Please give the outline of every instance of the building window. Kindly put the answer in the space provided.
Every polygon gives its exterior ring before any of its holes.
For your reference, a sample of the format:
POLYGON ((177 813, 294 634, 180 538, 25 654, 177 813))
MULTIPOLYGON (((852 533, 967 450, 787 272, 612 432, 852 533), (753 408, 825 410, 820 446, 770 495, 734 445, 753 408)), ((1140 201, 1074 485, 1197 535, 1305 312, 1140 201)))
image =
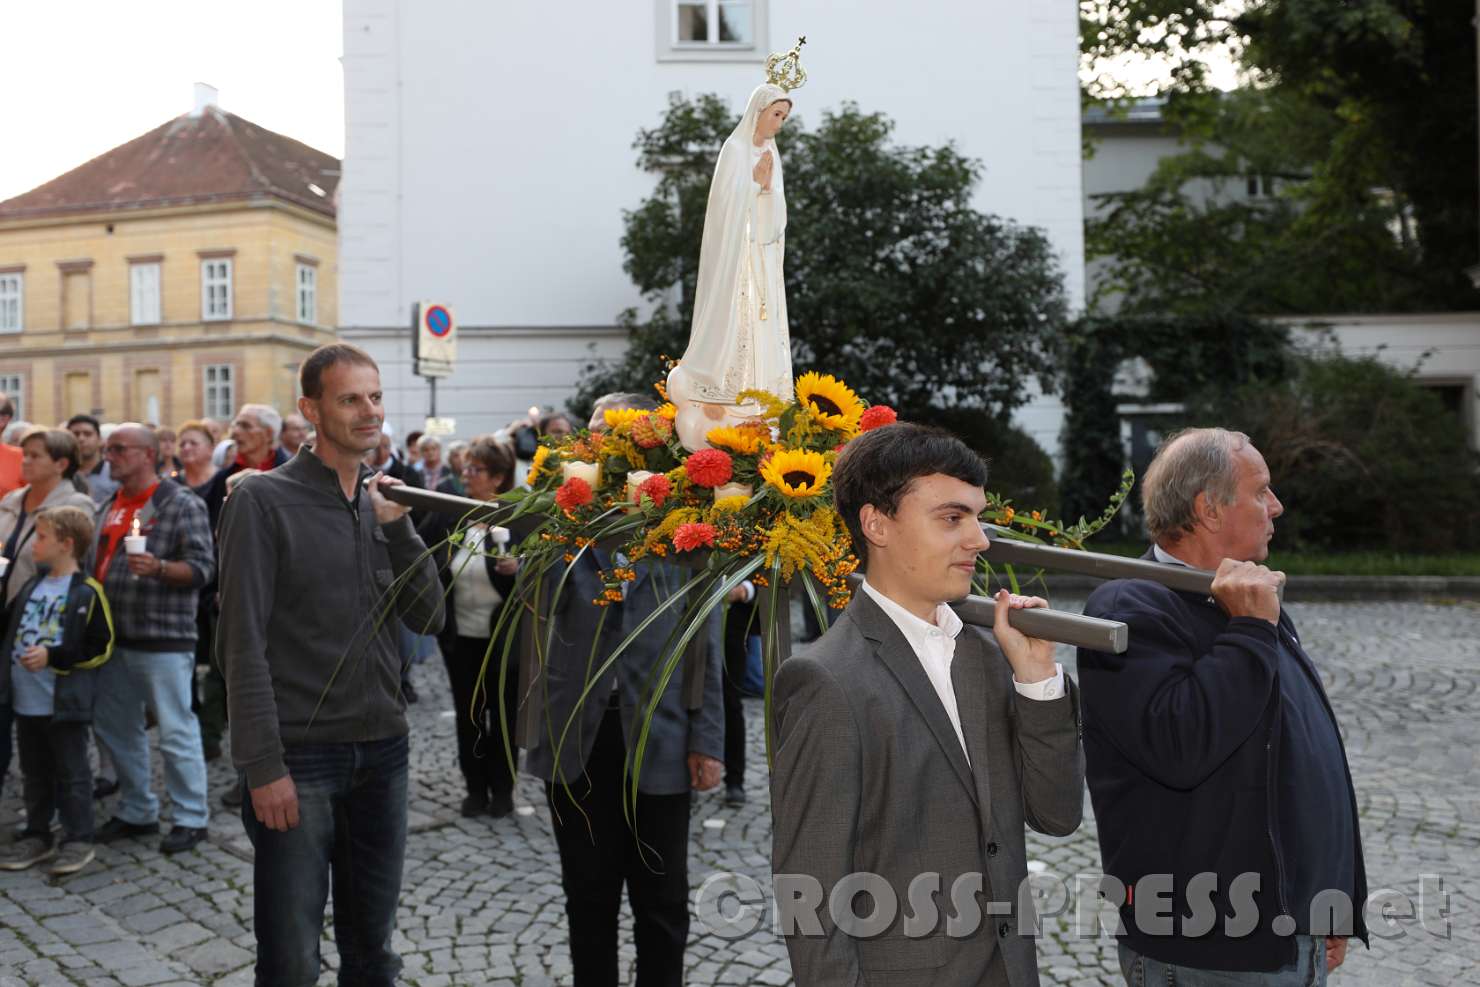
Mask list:
POLYGON ((24 289, 24 274, 12 273, 0 274, 0 332, 19 332, 23 330, 24 307, 23 303, 24 289))
POLYGON ((312 265, 300 263, 297 267, 296 281, 297 317, 298 322, 311 325, 317 324, 317 269, 312 265))
POLYGON ((202 319, 207 321, 218 320, 228 320, 232 318, 232 258, 217 258, 202 260, 202 319))
POLYGON ((674 0, 674 40, 676 44, 733 45, 753 45, 755 33, 751 0, 674 0))
POLYGON ((130 287, 131 321, 132 325, 155 325, 161 323, 161 266, 157 263, 137 263, 130 266, 130 287))
POLYGON ((25 415, 22 397, 23 393, 23 380, 21 375, 17 373, 0 373, 0 391, 10 402, 14 411, 12 421, 24 421, 25 415))
POLYGON ((767 0, 656 0, 658 60, 663 61, 759 61, 765 58, 764 44, 767 32, 767 0))
POLYGON ((223 421, 230 421, 235 414, 236 406, 234 391, 234 368, 229 363, 203 366, 203 415, 223 421))

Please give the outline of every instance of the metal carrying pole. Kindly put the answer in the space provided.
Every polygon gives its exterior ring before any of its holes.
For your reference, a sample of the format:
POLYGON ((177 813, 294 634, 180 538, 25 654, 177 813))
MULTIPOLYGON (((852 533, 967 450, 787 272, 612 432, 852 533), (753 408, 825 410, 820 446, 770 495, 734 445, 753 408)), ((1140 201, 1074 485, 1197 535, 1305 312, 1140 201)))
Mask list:
MULTIPOLYGON (((1010 626, 1028 636, 1096 651, 1119 654, 1125 652, 1128 646, 1128 629, 1125 623, 1043 608, 1010 610, 1008 619, 1010 626)), ((990 628, 995 621, 995 602, 991 598, 972 595, 950 604, 963 623, 990 628)), ((850 586, 856 593, 862 585, 863 577, 855 573, 848 578, 850 586)))
MULTIPOLYGON (((1210 596, 1215 573, 1209 570, 1162 563, 1154 561, 1037 544, 1016 539, 1007 530, 995 525, 983 524, 982 528, 991 541, 984 555, 991 564, 1021 565, 1085 575, 1105 579, 1141 579, 1155 582, 1174 590, 1210 596)), ((1283 602, 1284 585, 1276 590, 1283 602)))

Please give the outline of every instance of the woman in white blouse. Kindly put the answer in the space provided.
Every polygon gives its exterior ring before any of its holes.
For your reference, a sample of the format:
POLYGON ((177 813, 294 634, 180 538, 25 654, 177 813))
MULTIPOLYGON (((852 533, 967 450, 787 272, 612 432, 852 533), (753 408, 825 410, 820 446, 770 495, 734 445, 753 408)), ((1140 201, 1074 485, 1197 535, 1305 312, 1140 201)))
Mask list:
MULTIPOLYGON (((492 640, 504 600, 513 592, 518 562, 502 556, 484 524, 465 528, 460 539, 448 541, 458 520, 447 515, 431 514, 419 530, 425 542, 437 554, 441 579, 447 593, 445 625, 438 639, 453 693, 459 765, 468 789, 460 810, 465 817, 489 814, 497 818, 511 813, 514 776, 505 749, 504 732, 512 733, 516 715, 517 664, 510 667, 503 692, 503 715, 487 701, 490 693, 497 693, 505 636, 492 640)), ((464 455, 461 476, 468 498, 492 500, 513 487, 515 461, 512 449, 489 434, 472 439, 464 455)))

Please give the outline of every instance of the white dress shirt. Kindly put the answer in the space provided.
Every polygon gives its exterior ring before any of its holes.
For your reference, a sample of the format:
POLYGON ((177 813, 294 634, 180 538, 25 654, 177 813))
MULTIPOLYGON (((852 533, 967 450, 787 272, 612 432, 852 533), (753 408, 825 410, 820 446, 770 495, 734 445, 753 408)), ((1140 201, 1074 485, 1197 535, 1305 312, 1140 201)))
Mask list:
MULTIPOLYGON (((911 646, 933 686, 957 735, 964 753, 966 747, 951 675, 956 639, 963 627, 963 622, 947 604, 938 604, 933 621, 925 621, 875 589, 865 580, 861 587, 894 622, 911 646)), ((1061 665, 1055 662, 1055 676, 1037 683, 1019 683, 1014 677, 1014 687, 1021 697, 1038 701, 1052 700, 1064 695, 1064 675, 1061 665)))

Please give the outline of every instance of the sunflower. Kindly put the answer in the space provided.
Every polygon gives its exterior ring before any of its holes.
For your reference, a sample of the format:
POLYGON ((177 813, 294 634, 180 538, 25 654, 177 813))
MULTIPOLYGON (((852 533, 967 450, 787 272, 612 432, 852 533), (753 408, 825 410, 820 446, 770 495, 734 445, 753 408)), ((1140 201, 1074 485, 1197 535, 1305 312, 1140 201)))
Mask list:
POLYGON ((545 446, 541 446, 537 448, 526 476, 526 483, 532 485, 538 481, 544 466, 551 454, 551 449, 545 446))
POLYGON ((830 375, 821 375, 813 371, 805 374, 796 381, 796 391, 798 403, 809 410, 815 419, 826 428, 851 433, 856 431, 864 410, 863 406, 857 395, 843 383, 830 375))
POLYGON ((656 413, 671 422, 676 418, 677 410, 676 406, 670 402, 666 402, 658 408, 656 413))
POLYGON ((709 445, 740 455, 754 455, 761 447, 763 434, 760 430, 747 428, 722 427, 709 430, 705 437, 709 445))
POLYGON ((608 428, 614 431, 619 429, 623 426, 629 425, 637 419, 645 416, 649 413, 644 409, 625 408, 606 409, 603 414, 604 420, 608 428))
POLYGON ((830 477, 831 467, 821 453, 801 450, 781 450, 774 453, 760 468, 761 477, 787 498, 798 499, 815 496, 820 493, 830 477))

